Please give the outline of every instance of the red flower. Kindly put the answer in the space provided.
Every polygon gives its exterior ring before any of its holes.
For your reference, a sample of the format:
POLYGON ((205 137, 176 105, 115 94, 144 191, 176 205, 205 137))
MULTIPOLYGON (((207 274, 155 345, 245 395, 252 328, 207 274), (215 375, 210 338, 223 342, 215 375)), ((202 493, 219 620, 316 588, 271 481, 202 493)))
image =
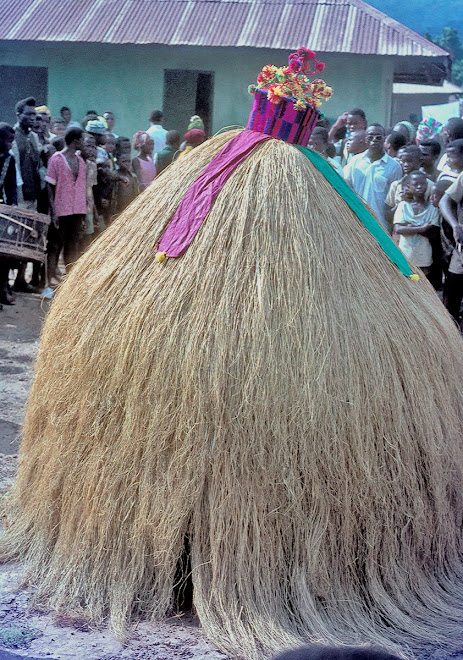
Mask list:
POLYGON ((299 69, 299 64, 297 60, 293 60, 289 65, 288 68, 291 73, 297 73, 299 69))
POLYGON ((296 52, 303 58, 309 60, 315 59, 316 55, 316 53, 309 49, 301 48, 296 52))
POLYGON ((288 57, 289 66, 288 64, 288 69, 293 73, 297 73, 300 69, 301 65, 296 53, 293 54, 288 57))
POLYGON ((299 48, 294 54, 289 57, 296 57, 299 65, 299 71, 304 72, 308 71, 310 68, 310 62, 315 59, 316 55, 314 51, 304 48, 299 48))
POLYGON ((315 66, 315 70, 316 72, 320 72, 324 70, 325 66, 326 65, 322 62, 317 62, 315 66))

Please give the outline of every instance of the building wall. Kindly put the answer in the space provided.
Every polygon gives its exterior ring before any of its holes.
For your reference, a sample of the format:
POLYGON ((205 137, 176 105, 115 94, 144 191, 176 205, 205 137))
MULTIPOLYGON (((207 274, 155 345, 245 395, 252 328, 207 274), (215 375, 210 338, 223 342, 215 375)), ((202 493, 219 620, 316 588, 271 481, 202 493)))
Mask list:
POLYGON ((409 120, 409 114, 416 114, 421 120, 422 114, 421 110, 422 106, 435 105, 444 104, 448 102, 449 97, 449 93, 441 94, 397 94, 393 95, 393 108, 392 115, 393 123, 402 120, 409 120))
MULTIPOLYGON (((163 106, 163 69, 189 69, 214 72, 214 91, 212 129, 214 133, 227 125, 245 125, 252 100, 247 91, 247 85, 253 83, 259 70, 267 63, 284 64, 287 60, 288 52, 248 48, 230 48, 142 46, 126 45, 24 42, 0 42, 0 65, 33 66, 48 66, 48 97, 46 101, 53 114, 57 114, 62 105, 70 105, 74 119, 80 119, 88 108, 102 112, 111 109, 116 115, 116 133, 131 136, 136 130, 147 128, 150 110, 163 106)), ((334 119, 342 112, 353 107, 362 107, 370 120, 389 125, 390 119, 394 58, 374 56, 357 56, 346 54, 318 54, 326 64, 324 77, 334 90, 333 98, 323 106, 327 118, 334 119)), ((183 110, 184 118, 183 125, 165 127, 186 131, 191 108, 189 102, 185 100, 183 110)), ((46 99, 36 99, 42 104, 46 99)))

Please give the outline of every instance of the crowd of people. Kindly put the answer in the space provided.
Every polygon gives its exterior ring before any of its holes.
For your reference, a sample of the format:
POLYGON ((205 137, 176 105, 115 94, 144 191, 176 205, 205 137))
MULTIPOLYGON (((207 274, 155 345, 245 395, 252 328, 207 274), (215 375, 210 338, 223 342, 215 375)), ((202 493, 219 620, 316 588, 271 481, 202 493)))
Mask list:
POLYGON ((137 132, 132 139, 115 134, 115 115, 108 110, 101 115, 90 109, 80 123, 72 120, 71 110, 65 106, 61 108, 59 117, 52 117, 47 106, 37 106, 34 97, 27 97, 16 104, 17 123, 13 126, 0 122, 0 201, 6 204, 48 215, 50 220, 47 238, 46 262, 43 266, 34 262, 31 280, 26 282, 27 263, 5 258, 0 259, 0 303, 15 304, 15 291, 40 293, 43 298, 51 298, 62 276, 58 264, 62 253, 66 273, 95 238, 176 158, 181 157, 206 139, 203 123, 199 116, 194 115, 182 140, 180 132, 163 128, 163 112, 154 109, 149 116, 149 128, 137 132), (12 270, 17 270, 13 285, 10 280, 12 270), (132 159, 132 148, 136 153, 132 159))
POLYGON ((433 120, 418 122, 401 121, 388 131, 379 123, 369 123, 363 109, 355 108, 342 114, 332 125, 319 126, 314 129, 308 144, 328 159, 339 173, 371 208, 385 231, 391 234, 408 260, 415 266, 419 267, 437 290, 442 290, 443 302, 457 323, 461 322, 460 310, 463 297, 463 181, 460 175, 463 170, 463 120, 457 117, 449 119, 444 126, 433 120))
MULTIPOLYGON (((17 125, 0 124, 0 196, 5 203, 48 214, 51 220, 48 233, 46 268, 34 263, 31 281, 26 282, 26 263, 13 264, 3 258, 0 265, 0 302, 14 305, 14 291, 39 292, 50 299, 60 278, 58 262, 62 252, 66 271, 90 244, 168 165, 207 139, 201 117, 193 116, 183 139, 178 131, 164 129, 162 111, 151 111, 148 129, 137 131, 132 139, 115 134, 115 113, 89 110, 81 122, 73 121, 69 107, 61 107, 60 117, 52 117, 47 106, 36 106, 35 98, 29 97, 16 103, 17 125), (12 267, 18 268, 13 287, 8 283, 12 267)), ((401 121, 388 131, 378 123, 369 123, 363 109, 356 108, 344 113, 331 125, 325 117, 320 119, 309 140, 309 146, 324 156, 371 208, 383 228, 392 235, 409 261, 422 270, 437 290, 443 289, 443 301, 458 324, 461 320, 460 311, 463 295, 463 184, 463 119, 454 117, 444 127, 433 121, 415 122, 401 121)))

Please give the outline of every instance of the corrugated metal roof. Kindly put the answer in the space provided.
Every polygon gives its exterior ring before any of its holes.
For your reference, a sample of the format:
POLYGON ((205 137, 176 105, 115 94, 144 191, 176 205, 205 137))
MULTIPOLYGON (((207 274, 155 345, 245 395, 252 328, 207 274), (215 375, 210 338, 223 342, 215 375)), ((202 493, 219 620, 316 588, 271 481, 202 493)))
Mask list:
POLYGON ((66 0, 65 4, 60 0, 3 0, 0 4, 0 40, 56 41, 209 46, 229 46, 286 49, 294 49, 302 45, 324 52, 339 52, 361 54, 439 56, 446 56, 446 52, 411 30, 360 0, 66 0))

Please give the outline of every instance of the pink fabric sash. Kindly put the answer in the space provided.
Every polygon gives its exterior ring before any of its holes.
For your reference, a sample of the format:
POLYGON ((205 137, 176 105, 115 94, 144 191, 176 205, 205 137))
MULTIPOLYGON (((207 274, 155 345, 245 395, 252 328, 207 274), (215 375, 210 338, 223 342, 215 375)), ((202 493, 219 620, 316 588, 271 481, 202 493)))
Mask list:
POLYGON ((260 143, 272 137, 253 131, 246 130, 229 141, 226 145, 213 159, 189 188, 166 229, 159 243, 158 252, 163 253, 168 257, 179 257, 186 251, 199 229, 203 221, 210 210, 217 196, 230 176, 239 164, 244 161, 253 149, 260 143))

